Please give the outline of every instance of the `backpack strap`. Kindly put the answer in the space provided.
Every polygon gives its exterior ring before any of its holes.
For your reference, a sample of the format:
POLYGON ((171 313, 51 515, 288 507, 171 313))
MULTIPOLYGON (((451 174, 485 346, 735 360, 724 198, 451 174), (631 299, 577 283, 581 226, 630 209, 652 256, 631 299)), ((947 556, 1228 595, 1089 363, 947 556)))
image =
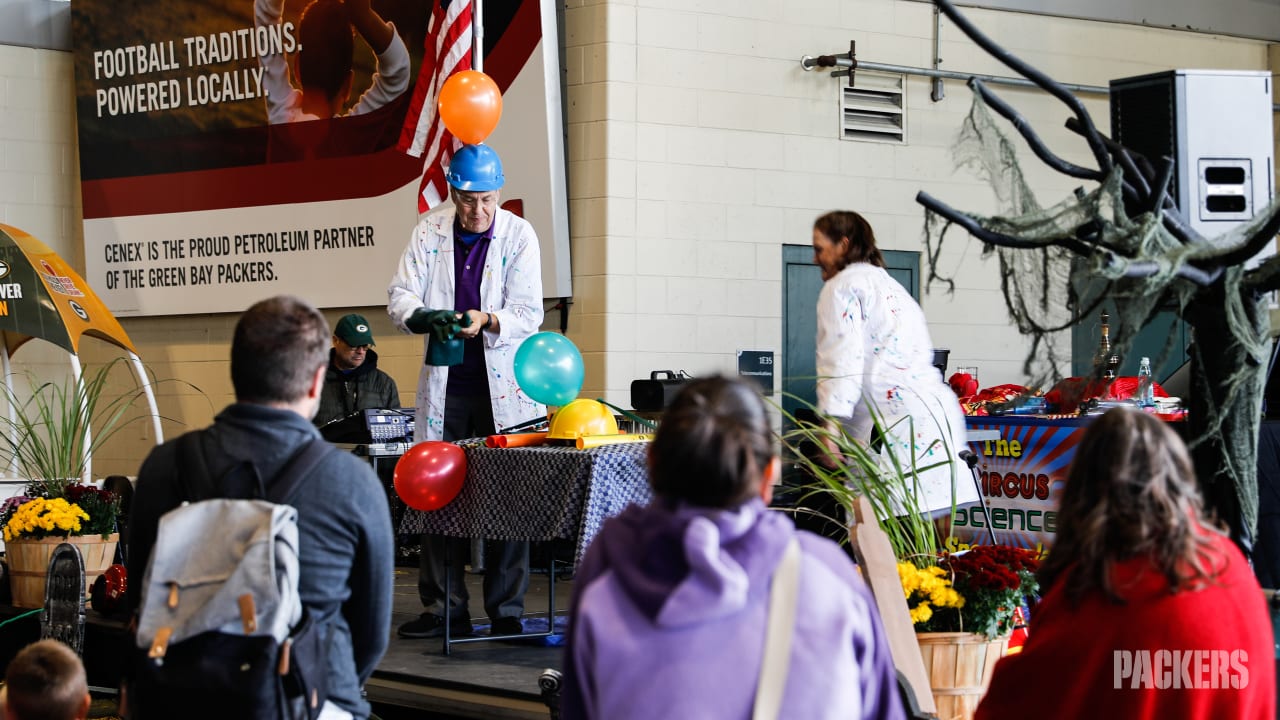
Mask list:
POLYGON ((312 470, 332 452, 336 452, 337 448, 322 438, 316 437, 302 447, 277 474, 266 490, 266 500, 285 505, 312 474, 312 470))
POLYGON ((177 440, 178 467, 182 470, 176 476, 180 501, 195 501, 213 497, 238 497, 239 493, 228 487, 224 487, 228 478, 241 468, 247 466, 252 474, 258 497, 277 503, 286 503, 310 476, 312 470, 336 448, 322 438, 317 437, 304 444, 285 464, 270 483, 263 483, 258 476, 256 466, 246 461, 233 466, 223 473, 221 479, 213 480, 199 436, 201 431, 186 433, 177 440))
POLYGON ((178 471, 175 475, 179 502, 194 501, 208 495, 213 483, 200 438, 202 431, 194 431, 182 435, 176 440, 177 467, 178 471))

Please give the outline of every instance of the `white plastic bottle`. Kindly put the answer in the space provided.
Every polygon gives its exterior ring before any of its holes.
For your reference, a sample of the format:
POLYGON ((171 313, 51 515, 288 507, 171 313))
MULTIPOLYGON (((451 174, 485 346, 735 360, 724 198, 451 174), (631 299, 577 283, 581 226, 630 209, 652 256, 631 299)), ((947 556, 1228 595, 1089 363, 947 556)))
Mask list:
POLYGON ((1155 407, 1152 371, 1149 357, 1142 357, 1140 363, 1138 374, 1139 382, 1137 394, 1137 404, 1141 407, 1155 407))

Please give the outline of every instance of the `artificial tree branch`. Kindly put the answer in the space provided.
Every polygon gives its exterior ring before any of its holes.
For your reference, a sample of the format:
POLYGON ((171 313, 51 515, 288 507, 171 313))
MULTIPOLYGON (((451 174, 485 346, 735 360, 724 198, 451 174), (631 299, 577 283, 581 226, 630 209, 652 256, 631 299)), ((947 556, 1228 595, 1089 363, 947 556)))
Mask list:
POLYGON ((1168 196, 1168 188, 1172 180, 1174 168, 1174 162, 1166 156, 1160 159, 1160 173, 1150 197, 1151 204, 1147 207, 1150 213, 1163 213, 1165 206, 1165 201, 1168 196))
MULTIPOLYGON (((1126 200, 1142 207, 1149 207, 1151 194, 1150 181, 1156 180, 1156 173, 1144 156, 1134 153, 1106 136, 1101 136, 1104 143, 1124 172, 1122 176, 1122 188, 1126 200), (1139 187, 1132 186, 1131 180, 1138 183, 1139 187)), ((1172 200, 1166 192, 1162 197, 1162 224, 1178 241, 1185 245, 1205 245, 1209 242, 1190 226, 1178 212, 1172 200)), ((1076 133, 1083 134, 1083 130, 1076 118, 1067 118, 1066 127, 1076 133)))
MULTIPOLYGON (((1121 166, 1126 181, 1133 184, 1144 199, 1150 192, 1150 181, 1154 176, 1154 172, 1148 165, 1146 173, 1139 168, 1129 150, 1113 140, 1099 133, 1094 129, 1095 133, 1110 157, 1121 166)), ((1088 129, 1077 117, 1069 117, 1064 124, 1067 129, 1088 139, 1088 129)))
POLYGON ((1245 262, 1266 248, 1268 244, 1274 243, 1276 235, 1280 232, 1280 205, 1273 207, 1269 218, 1246 240, 1233 247, 1196 256, 1192 261, 1199 266, 1203 267, 1207 265, 1218 266, 1232 266, 1245 262))
POLYGON ((1085 257, 1092 255, 1096 249, 1086 243, 1074 238, 1059 238, 1045 242, 1024 240, 993 231, 984 227, 973 217, 963 213, 935 198, 926 192, 920 190, 916 197, 916 201, 931 211, 964 228, 973 236, 986 243, 1002 247, 1026 249, 1059 246, 1085 257))
POLYGON ((963 32, 978 45, 995 58, 1066 104, 1080 121, 1085 131, 1085 138, 1103 174, 1109 173, 1113 164, 1102 142, 1101 137, 1084 106, 1070 91, 1037 69, 1005 50, 971 24, 955 7, 949 0, 934 0, 935 5, 963 32))
MULTIPOLYGON (((1219 267, 1206 271, 1189 264, 1182 264, 1174 271, 1175 275, 1203 287, 1207 287, 1217 280, 1223 273, 1223 268, 1219 267)), ((1149 277, 1160 272, 1160 265, 1153 261, 1135 261, 1128 263, 1122 275, 1123 277, 1133 279, 1149 277)))
POLYGON ((1034 154, 1053 169, 1061 173, 1077 178, 1100 181, 1105 177, 1100 171, 1082 167, 1069 162, 1054 154, 1034 131, 1027 119, 992 91, 980 80, 972 76, 968 82, 969 87, 983 99, 986 104, 1009 121, 1026 141, 1034 154))
POLYGON ((1280 254, 1269 259, 1256 268, 1246 273, 1243 279, 1244 285, 1258 292, 1267 292, 1280 290, 1280 254))

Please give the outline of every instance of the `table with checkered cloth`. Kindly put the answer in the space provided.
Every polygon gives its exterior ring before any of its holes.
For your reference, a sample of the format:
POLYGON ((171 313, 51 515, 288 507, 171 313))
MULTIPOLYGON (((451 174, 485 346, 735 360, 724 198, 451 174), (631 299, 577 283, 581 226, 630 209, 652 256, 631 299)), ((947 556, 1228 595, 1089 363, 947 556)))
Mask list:
POLYGON ((646 504, 652 499, 645 468, 648 443, 628 443, 607 445, 588 450, 557 446, 509 448, 487 448, 479 441, 461 441, 467 460, 467 478, 457 497, 445 507, 432 511, 406 510, 399 532, 409 534, 427 532, 456 537, 473 537, 506 540, 528 540, 575 539, 575 563, 580 562, 585 551, 606 518, 619 514, 630 504, 646 504))

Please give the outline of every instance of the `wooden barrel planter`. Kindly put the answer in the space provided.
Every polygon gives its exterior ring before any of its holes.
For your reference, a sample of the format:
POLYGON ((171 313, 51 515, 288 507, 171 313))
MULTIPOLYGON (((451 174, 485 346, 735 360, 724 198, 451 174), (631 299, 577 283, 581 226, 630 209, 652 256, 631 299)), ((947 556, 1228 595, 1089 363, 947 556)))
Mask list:
POLYGON ((75 545, 83 557, 86 579, 86 592, 92 587, 93 581, 107 569, 113 561, 119 537, 118 533, 112 533, 105 541, 101 535, 61 537, 51 537, 39 539, 15 539, 5 543, 12 593, 12 604, 17 607, 38 608, 44 606, 47 572, 50 559, 58 545, 65 542, 75 545))
POLYGON ((996 662, 1003 656, 1008 644, 1008 636, 989 640, 982 634, 954 632, 916 633, 926 672, 929 676, 939 720, 970 720, 989 684, 996 662))

